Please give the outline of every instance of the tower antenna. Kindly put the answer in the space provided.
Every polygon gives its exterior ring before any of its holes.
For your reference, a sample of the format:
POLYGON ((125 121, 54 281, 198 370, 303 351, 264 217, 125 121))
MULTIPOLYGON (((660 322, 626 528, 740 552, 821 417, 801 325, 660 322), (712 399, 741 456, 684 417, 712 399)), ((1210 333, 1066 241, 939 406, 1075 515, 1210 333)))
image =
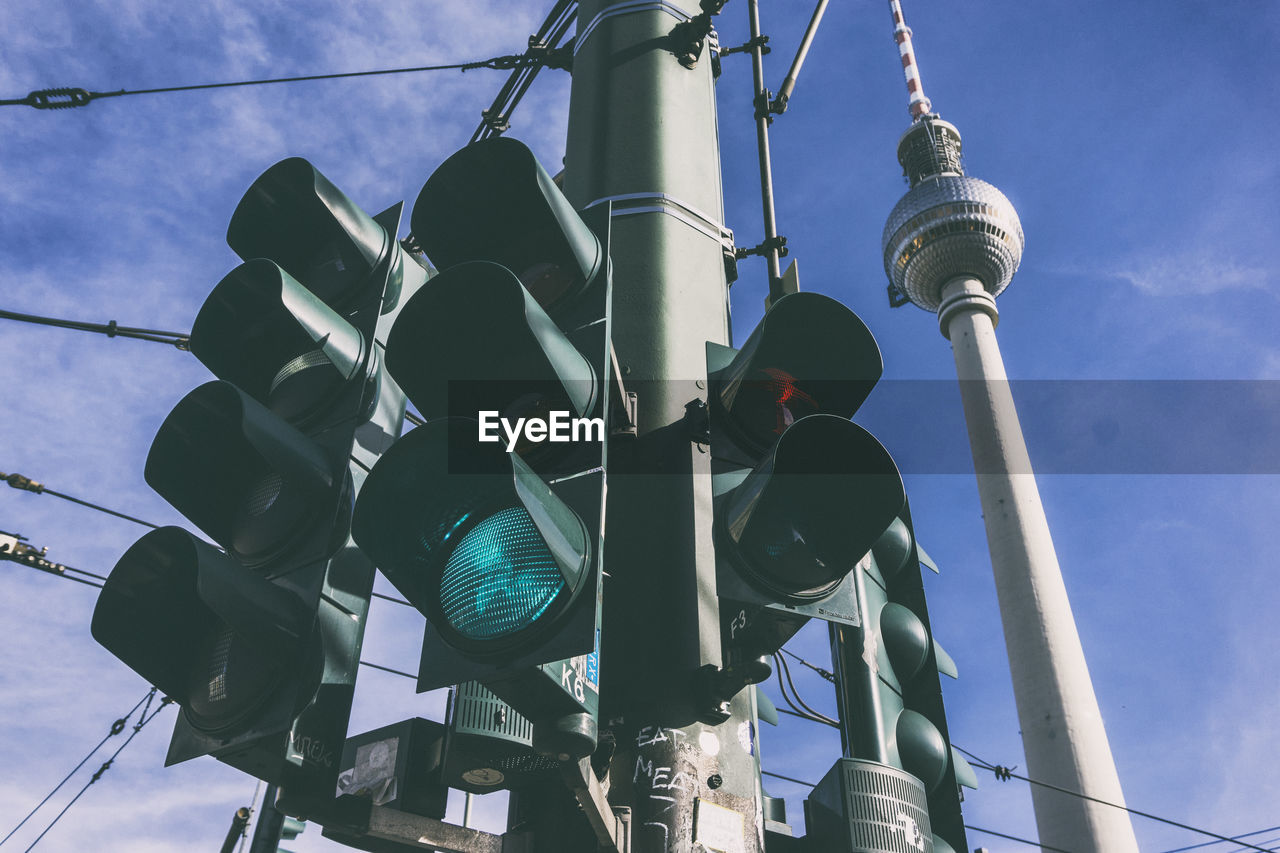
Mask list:
POLYGON ((913 32, 905 23, 899 0, 889 0, 894 22, 894 38, 898 45, 909 96, 909 110, 913 121, 931 113, 932 107, 930 100, 925 97, 911 38, 913 32))

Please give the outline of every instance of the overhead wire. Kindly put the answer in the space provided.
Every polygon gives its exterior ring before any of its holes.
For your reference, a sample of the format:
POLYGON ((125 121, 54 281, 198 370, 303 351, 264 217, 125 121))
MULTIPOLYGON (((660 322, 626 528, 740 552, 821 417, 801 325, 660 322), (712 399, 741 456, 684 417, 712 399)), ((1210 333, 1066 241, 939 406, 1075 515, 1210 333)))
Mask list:
POLYGON ((96 578, 106 582, 106 577, 98 574, 58 564, 58 568, 53 568, 38 565, 18 559, 12 561, 44 573, 100 589, 103 588, 104 584, 63 573, 67 571, 83 574, 91 578, 96 578))
MULTIPOLYGON (((1273 845, 1278 841, 1280 841, 1280 836, 1274 836, 1257 843, 1260 845, 1273 845)), ((1242 853, 1249 848, 1237 847, 1226 853, 1242 853)), ((1270 846, 1265 849, 1273 852, 1280 848, 1274 846, 1270 846)))
POLYGON ((6 842, 42 807, 75 775, 110 738, 121 733, 124 729, 129 718, 145 703, 155 695, 157 689, 153 687, 124 715, 116 719, 112 724, 108 733, 24 818, 0 840, 0 847, 6 842))
MULTIPOLYGON (((544 65, 538 64, 515 69, 508 78, 489 108, 482 111, 482 120, 469 141, 474 142, 504 133, 509 126, 510 117, 532 84, 534 79, 544 65)), ((578 0, 558 0, 535 35, 530 38, 530 49, 538 48, 550 56, 561 54, 568 48, 560 46, 564 36, 576 20, 578 0)))
POLYGON ((812 670, 828 682, 835 683, 835 677, 832 672, 808 661, 784 647, 779 650, 782 654, 788 655, 793 658, 802 665, 812 670))
POLYGON ((529 65, 540 65, 549 61, 546 52, 532 49, 522 54, 512 54, 465 62, 351 72, 344 72, 234 81, 106 91, 92 91, 76 87, 65 87, 37 90, 22 98, 0 99, 0 106, 23 105, 39 109, 62 109, 86 106, 94 100, 137 95, 183 92, 277 84, 451 70, 465 71, 482 68, 501 70, 516 69, 529 65))
MULTIPOLYGON (((1214 840, 1164 851, 1161 853, 1183 853, 1187 851, 1218 845, 1225 842, 1218 840, 1214 840)), ((1231 839, 1232 842, 1238 842, 1242 839, 1255 835, 1280 830, 1280 826, 1275 826, 1246 833, 1238 834, 1231 839)), ((1261 844, 1270 843, 1271 840, 1267 841, 1259 842, 1261 844)))
POLYGON ((811 788, 816 787, 816 784, 762 769, 760 774, 767 776, 790 782, 811 788))
POLYGON ((153 688, 145 699, 145 706, 140 715, 139 722, 134 726, 131 734, 70 801, 63 808, 27 848, 23 853, 29 853, 61 819, 67 812, 93 784, 100 780, 116 759, 140 731, 166 707, 175 701, 168 697, 162 697, 160 705, 148 717, 147 712, 157 691, 153 688))
POLYGON ((1057 847, 1043 844, 1039 842, 987 829, 965 824, 965 829, 1002 838, 1014 841, 1041 849, 1053 853, 1071 853, 1073 852, 1057 847))
POLYGON ((48 488, 42 484, 20 474, 8 474, 0 473, 0 478, 16 489, 41 494, 47 494, 113 516, 156 530, 160 526, 109 508, 48 488))
POLYGON ((780 713, 799 718, 808 721, 819 723, 830 726, 833 725, 823 720, 817 719, 808 714, 795 711, 787 708, 777 707, 776 710, 780 713))
POLYGON ((168 344, 185 351, 189 349, 189 334, 142 328, 121 326, 114 319, 104 324, 53 318, 5 310, 0 310, 0 318, 41 325, 104 334, 109 338, 122 337, 168 344))
POLYGON ((821 722, 834 727, 840 727, 838 721, 816 710, 803 701, 794 683, 789 667, 785 657, 775 654, 773 657, 778 669, 779 684, 785 702, 797 711, 807 712, 814 721, 821 722), (795 699, 794 704, 788 695, 783 683, 783 677, 795 699))
POLYGON ((1242 850, 1255 850, 1264 853, 1273 853, 1266 849, 1240 840, 1243 836, 1234 838, 1226 836, 1136 809, 1108 801, 1015 773, 1011 769, 989 763, 961 747, 951 744, 954 748, 970 758, 982 769, 991 770, 997 774, 997 778, 1004 779, 1014 778, 1085 800, 1123 810, 1129 813, 1213 838, 1217 840, 1243 844, 1242 850))
POLYGON ((411 603, 405 600, 377 592, 371 592, 372 597, 384 600, 405 606, 414 607, 411 603))
POLYGON ((415 680, 419 677, 404 671, 395 669, 366 661, 360 659, 359 665, 401 676, 415 680))

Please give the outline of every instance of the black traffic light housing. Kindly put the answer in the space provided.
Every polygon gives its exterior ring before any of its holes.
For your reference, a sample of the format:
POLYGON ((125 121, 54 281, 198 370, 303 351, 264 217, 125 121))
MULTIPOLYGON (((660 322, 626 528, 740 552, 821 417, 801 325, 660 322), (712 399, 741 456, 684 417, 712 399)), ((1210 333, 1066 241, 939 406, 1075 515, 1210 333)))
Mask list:
POLYGON ((872 390, 884 369, 877 344, 862 320, 836 300, 816 293, 795 293, 778 300, 739 351, 708 342, 709 409, 716 530, 717 577, 725 667, 706 674, 705 720, 721 719, 726 701, 745 685, 769 677, 769 659, 810 617, 853 625, 858 623, 857 599, 848 573, 897 515, 905 499, 901 477, 891 457, 874 437, 849 420, 872 390))
POLYGON ((191 351, 220 378, 194 390, 169 414, 152 445, 146 468, 147 482, 219 545, 222 551, 178 528, 164 528, 145 535, 116 563, 95 609, 92 631, 98 641, 182 705, 166 763, 208 754, 303 797, 331 798, 349 713, 375 568, 347 536, 354 497, 374 459, 399 435, 405 407, 402 393, 383 371, 375 338, 384 338, 402 296, 419 286, 428 274, 396 244, 400 205, 370 218, 304 159, 293 158, 276 164, 254 182, 234 212, 227 242, 245 260, 212 291, 192 326, 191 351))
MULTIPOLYGON (((599 229, 588 228, 532 152, 522 143, 510 137, 499 137, 468 145, 454 154, 429 177, 415 202, 411 218, 412 230, 425 252, 441 271, 469 261, 489 261, 509 268, 544 309, 557 317, 584 306, 581 299, 608 265, 608 247, 599 240, 599 229)), ((561 323, 562 329, 575 325, 561 323)))
POLYGON ((609 412, 610 340, 609 212, 607 204, 580 218, 523 143, 505 137, 474 143, 453 155, 427 180, 411 214, 414 237, 441 272, 406 303, 387 344, 387 368, 428 423, 407 434, 372 471, 354 512, 353 533, 381 570, 428 619, 419 672, 418 690, 478 681, 533 722, 535 748, 564 759, 585 756, 595 747, 606 451, 609 412), (533 436, 513 445, 499 429, 492 442, 481 440, 481 421, 548 420, 554 412, 587 425, 575 442, 559 443, 533 436))
POLYGON ((957 676, 954 662, 933 637, 923 587, 921 565, 930 565, 916 542, 909 507, 905 506, 853 573, 860 603, 860 626, 832 625, 832 649, 836 664, 842 733, 846 756, 904 770, 921 783, 930 821, 935 851, 967 850, 959 786, 977 787, 976 777, 965 759, 950 745, 939 675, 957 676), (866 649, 875 649, 874 665, 865 658, 866 649))

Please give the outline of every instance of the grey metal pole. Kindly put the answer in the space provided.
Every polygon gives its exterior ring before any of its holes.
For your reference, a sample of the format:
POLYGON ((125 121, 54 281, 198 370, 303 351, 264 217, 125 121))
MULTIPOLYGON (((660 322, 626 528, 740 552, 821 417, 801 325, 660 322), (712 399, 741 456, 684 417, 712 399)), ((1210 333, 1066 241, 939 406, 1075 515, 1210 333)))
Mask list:
MULTIPOLYGON (((889 754, 885 746, 888 742, 880 709, 880 680, 861 659, 866 649, 865 634, 867 618, 864 613, 862 626, 854 627, 829 623, 829 631, 833 668, 836 680, 837 705, 843 755, 848 758, 857 758, 889 765, 889 754)), ((865 572, 860 563, 853 568, 853 575, 860 607, 867 601, 865 572)))
POLYGON ((638 436, 610 442, 601 672, 601 722, 615 742, 609 798, 613 806, 631 809, 631 848, 634 853, 662 853, 706 847, 761 853, 763 821, 750 691, 743 691, 732 704, 730 718, 715 725, 696 688, 702 667, 721 665, 719 611, 716 597, 710 455, 696 415, 706 409, 705 342, 729 343, 723 211, 714 82, 705 47, 696 61, 683 66, 672 49, 672 29, 703 12, 696 0, 645 3, 631 0, 582 0, 575 51, 565 175, 565 193, 578 208, 612 202, 613 341, 626 388, 638 395, 638 436))
POLYGON ((236 811, 219 853, 232 853, 243 835, 252 811, 247 807, 241 807, 236 811))
POLYGON ((780 249, 777 243, 777 230, 768 131, 771 120, 769 93, 764 84, 763 57, 758 0, 748 0, 750 24, 751 53, 752 57, 755 113, 762 198, 765 255, 768 271, 770 304, 783 296, 780 265, 780 249))
POLYGON ((779 112, 784 112, 794 89, 800 70, 804 62, 826 8, 830 0, 819 0, 805 32, 792 64, 780 88, 776 99, 779 112))
POLYGON ((274 807, 278 789, 274 783, 266 786, 257 819, 249 853, 277 853, 285 815, 274 807))

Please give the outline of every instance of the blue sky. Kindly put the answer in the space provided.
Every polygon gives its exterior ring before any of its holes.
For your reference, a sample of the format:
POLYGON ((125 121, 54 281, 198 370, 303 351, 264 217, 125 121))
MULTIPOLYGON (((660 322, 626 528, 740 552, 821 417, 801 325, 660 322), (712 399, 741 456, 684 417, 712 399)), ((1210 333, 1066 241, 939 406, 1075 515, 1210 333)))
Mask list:
MULTIPOLYGON (((1268 444, 1250 425, 1275 423, 1272 381, 1280 378, 1275 137, 1279 6, 1262 2, 906 2, 927 95, 964 136, 968 172, 998 186, 1018 208, 1028 240, 1022 268, 1001 300, 1000 342, 1035 460, 1047 461, 1040 487, 1126 796, 1132 807, 1228 835, 1280 825, 1274 751, 1280 735, 1275 555, 1280 549, 1277 466, 1254 464, 1250 474, 1183 474, 1202 453, 1229 461, 1268 444), (1135 467, 1089 453, 1119 426, 1121 446, 1172 448, 1135 467), (1189 386, 1117 385, 1106 380, 1237 380, 1225 405, 1189 386), (1131 390, 1172 387, 1174 404, 1157 412, 1132 403, 1131 390), (1090 404, 1065 408, 1045 380, 1091 380, 1061 385, 1090 404), (1063 443, 1082 444, 1079 469, 1063 443)), ((306 156, 369 212, 415 196, 430 170, 468 139, 504 75, 479 70, 112 99, 61 113, 0 107, 0 256, 7 281, 0 309, 185 331, 209 290, 237 261, 223 241, 228 217, 254 176, 284 156, 306 156)), ((0 99, 55 85, 107 90, 461 61, 520 51, 548 9, 540 4, 450 0, 415 3, 37 3, 13 0, 0 7, 0 99)), ((771 130, 779 225, 800 265, 802 286, 844 300, 878 336, 890 380, 952 380, 953 360, 931 314, 887 305, 879 242, 885 217, 906 188, 893 153, 909 115, 886 2, 832 3, 787 111, 771 130)), ((162 524, 185 521, 142 482, 149 440, 172 405, 209 375, 193 357, 159 345, 0 321, 0 469, 162 524)), ((990 762, 1025 768, 975 485, 965 470, 957 397, 940 382, 928 408, 894 410, 894 392, 920 385, 885 383, 860 418, 903 463, 918 534, 943 573, 927 580, 935 632, 959 664, 962 679, 945 686, 953 741, 990 762)), ((0 830, 7 832, 145 692, 145 683, 89 638, 93 590, 0 562, 7 644, 0 675, 0 830)), ((163 769, 173 711, 167 711, 140 735, 37 849, 135 851, 213 848, 254 781, 209 759, 163 769)), ((54 560, 104 574, 143 529, 59 500, 0 489, 0 529, 25 535, 54 560)), ((747 56, 729 56, 718 84, 727 223, 748 246, 762 235, 747 56)), ((510 133, 530 144, 552 171, 562 158, 569 76, 547 71, 517 112, 510 133)), ((820 726, 788 719, 764 741, 765 769, 817 782, 838 754, 838 740, 820 726)), ((362 670, 351 732, 442 710, 443 695, 415 696, 407 679, 362 670)), ((969 824, 1027 838, 1036 834, 1027 786, 982 774, 964 809, 969 824)), ((406 670, 416 664, 421 617, 376 601, 363 658, 406 670)), ((769 85, 779 86, 812 6, 763 2, 769 85)), ((731 293, 739 342, 760 317, 765 289, 763 261, 752 259, 731 293)), ((1135 817, 1143 850, 1166 850, 1208 839, 1135 817)), ((730 0, 718 22, 724 45, 746 41, 746 0, 730 0)), ((825 665, 825 630, 811 625, 791 647, 825 665)), ((831 713, 835 699, 822 681, 801 675, 805 698, 831 713)), ((61 795, 11 842, 27 844, 64 802, 61 795)), ((969 843, 998 851, 1032 849, 973 831, 969 843)), ((803 788, 771 781, 798 821, 803 788)), ((335 850, 313 827, 291 849, 335 850)))

